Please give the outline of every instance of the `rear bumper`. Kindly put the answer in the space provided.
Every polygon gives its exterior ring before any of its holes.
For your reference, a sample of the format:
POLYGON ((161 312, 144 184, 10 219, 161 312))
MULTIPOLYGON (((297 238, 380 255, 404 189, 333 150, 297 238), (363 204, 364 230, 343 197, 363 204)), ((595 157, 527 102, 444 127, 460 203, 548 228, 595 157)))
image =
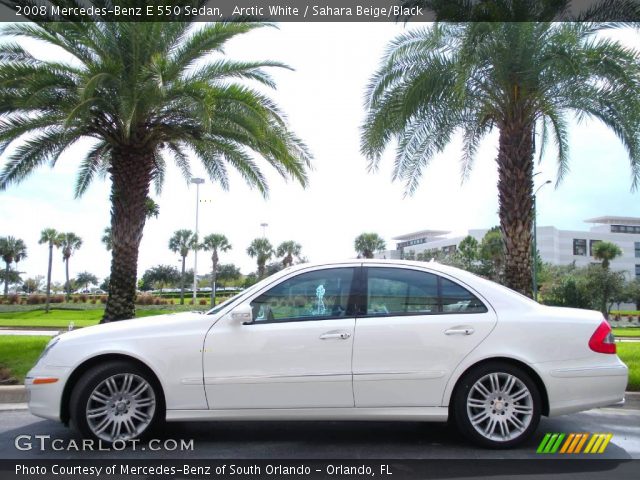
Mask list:
POLYGON ((549 416, 554 416, 572 413, 599 407, 603 407, 624 402, 624 395, 628 380, 628 367, 617 358, 611 365, 596 365, 568 368, 560 366, 547 369, 544 380, 546 385, 549 399, 549 416))

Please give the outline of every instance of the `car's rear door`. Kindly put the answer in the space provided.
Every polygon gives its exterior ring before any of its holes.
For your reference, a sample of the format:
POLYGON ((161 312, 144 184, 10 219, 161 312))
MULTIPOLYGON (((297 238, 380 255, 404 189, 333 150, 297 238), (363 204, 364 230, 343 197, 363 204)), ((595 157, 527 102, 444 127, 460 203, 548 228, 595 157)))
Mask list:
POLYGON ((410 267, 385 265, 363 267, 361 280, 362 290, 361 310, 356 320, 353 358, 354 394, 356 407, 401 406, 441 406, 443 392, 451 374, 464 357, 486 337, 495 325, 496 316, 492 308, 467 286, 441 274, 410 267))

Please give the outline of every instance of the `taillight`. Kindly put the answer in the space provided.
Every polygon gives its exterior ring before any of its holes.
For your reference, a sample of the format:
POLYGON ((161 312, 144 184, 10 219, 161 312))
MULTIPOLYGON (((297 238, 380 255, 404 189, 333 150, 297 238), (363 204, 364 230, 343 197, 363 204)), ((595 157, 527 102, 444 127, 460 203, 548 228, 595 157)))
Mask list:
POLYGON ((615 354, 616 352, 615 338, 608 322, 603 320, 591 337, 589 341, 589 345, 590 349, 598 353, 615 354))

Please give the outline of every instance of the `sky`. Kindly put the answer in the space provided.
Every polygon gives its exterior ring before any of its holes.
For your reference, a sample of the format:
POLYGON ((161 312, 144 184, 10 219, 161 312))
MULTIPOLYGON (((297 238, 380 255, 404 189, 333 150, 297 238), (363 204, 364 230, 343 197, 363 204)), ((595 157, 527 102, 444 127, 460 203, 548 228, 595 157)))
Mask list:
MULTIPOLYGON (((200 188, 199 234, 224 233, 234 248, 221 255, 221 263, 236 263, 245 274, 255 270, 255 262, 245 252, 252 239, 262 236, 262 223, 267 223, 266 236, 275 246, 289 239, 301 243, 304 256, 315 262, 355 257, 354 238, 362 232, 378 232, 392 248, 395 236, 423 229, 449 230, 453 236, 474 228, 487 228, 498 224, 497 179, 497 134, 489 135, 481 146, 470 178, 462 184, 459 172, 461 152, 458 137, 431 162, 415 195, 405 198, 403 184, 391 182, 393 147, 387 148, 377 173, 367 173, 367 161, 360 153, 360 127, 365 115, 363 100, 365 88, 389 41, 409 27, 388 23, 283 23, 277 28, 263 28, 230 41, 225 52, 231 58, 241 60, 271 59, 284 62, 296 70, 271 70, 279 88, 269 93, 286 114, 293 131, 306 142, 315 158, 307 189, 282 179, 262 161, 271 188, 268 200, 248 188, 238 175, 232 175, 230 192, 207 180, 200 188)), ((81 199, 73 198, 73 186, 84 143, 64 153, 54 168, 42 167, 21 183, 0 192, 0 236, 13 235, 27 242, 28 257, 18 265, 23 278, 46 274, 48 247, 37 244, 41 230, 47 227, 74 232, 83 239, 83 246, 70 260, 71 277, 87 270, 101 279, 109 274, 110 256, 99 239, 110 220, 109 181, 96 180, 81 199)), ((584 230, 590 228, 582 220, 603 215, 640 216, 639 192, 632 192, 628 157, 613 133, 595 120, 579 123, 570 118, 570 172, 560 186, 545 185, 537 195, 538 225, 551 225, 565 229, 584 230)), ((160 207, 160 216, 147 221, 140 250, 138 276, 154 264, 180 265, 180 258, 167 249, 169 238, 176 229, 195 229, 196 186, 186 184, 178 169, 171 168, 160 196, 152 195, 160 207)), ((556 180, 554 150, 550 148, 537 168, 536 184, 556 180)), ((640 47, 640 32, 619 32, 614 36, 627 45, 640 47)), ((59 250, 54 255, 53 281, 64 282, 64 268, 59 250)), ((198 258, 198 273, 210 270, 209 254, 201 252, 198 258)), ((26 43, 41 58, 56 54, 26 43)), ((206 178, 203 168, 194 161, 191 173, 206 178)), ((193 266, 193 253, 187 257, 188 269, 193 266)))

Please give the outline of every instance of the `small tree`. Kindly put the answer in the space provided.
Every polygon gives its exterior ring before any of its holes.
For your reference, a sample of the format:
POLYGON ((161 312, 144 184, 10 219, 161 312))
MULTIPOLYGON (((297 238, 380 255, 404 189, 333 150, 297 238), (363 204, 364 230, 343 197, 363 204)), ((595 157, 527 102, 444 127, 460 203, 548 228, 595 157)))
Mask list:
POLYGON ((12 277, 11 272, 11 264, 16 263, 16 274, 17 272, 17 264, 28 255, 26 245, 23 240, 10 236, 6 237, 0 237, 0 256, 5 263, 4 288, 4 295, 8 296, 8 286, 12 277))
POLYGON ((615 299, 619 297, 624 287, 624 275, 622 272, 612 271, 607 268, 603 268, 597 265, 589 265, 586 270, 585 275, 586 286, 594 307, 601 311, 604 317, 608 319, 609 315, 609 311, 615 299))
POLYGON ((258 238, 253 240, 249 247, 247 249, 247 253, 251 258, 256 258, 258 271, 257 272, 258 278, 261 279, 265 277, 265 266, 274 253, 273 245, 265 238, 258 238))
POLYGON ((282 264, 284 268, 288 267, 292 265, 294 261, 294 257, 300 261, 301 255, 301 245, 294 241, 285 241, 280 244, 277 249, 276 254, 279 257, 284 257, 282 260, 282 264))
POLYGON ((622 251, 619 246, 613 243, 604 241, 600 241, 593 245, 592 251, 593 257, 602 261, 601 266, 605 269, 609 269, 610 263, 612 260, 622 255, 622 251))
POLYGON ((184 304, 185 271, 186 258, 190 250, 197 248, 197 239, 195 235, 191 230, 186 229, 182 229, 175 232, 169 241, 169 248, 171 251, 180 255, 182 261, 182 265, 180 287, 180 305, 184 304))
POLYGON ((474 237, 467 235, 459 244, 457 250, 460 259, 464 269, 468 271, 473 271, 479 258, 479 242, 474 237))
POLYGON ((73 253, 79 249, 82 245, 82 239, 72 232, 65 233, 60 233, 58 237, 58 242, 62 252, 63 257, 63 261, 65 264, 65 270, 66 282, 65 286, 66 292, 66 301, 70 301, 71 285, 69 275, 69 260, 73 253))
POLYGON ((216 279, 218 271, 219 252, 225 252, 231 249, 232 247, 225 235, 219 234, 212 234, 207 236, 203 239, 202 248, 207 251, 211 251, 212 270, 211 271, 211 307, 215 306, 216 300, 216 279))
POLYGON ((241 277, 240 269, 236 265, 232 264, 220 264, 218 267, 218 272, 217 277, 222 285, 227 286, 228 282, 233 282, 237 280, 241 277))
POLYGON ((84 286, 84 290, 88 290, 90 284, 98 284, 98 278, 94 275, 88 272, 82 272, 77 275, 76 280, 75 280, 77 284, 84 286))
POLYGON ((479 273, 490 278, 494 281, 502 283, 504 276, 504 262, 505 262, 503 237, 499 227, 493 227, 484 236, 480 244, 479 254, 481 262, 480 272, 479 273))
POLYGON ((163 288, 177 284, 181 280, 182 276, 176 268, 170 265, 157 265, 145 271, 142 278, 145 289, 149 287, 157 289, 162 293, 163 288))
POLYGON ((40 275, 24 280, 22 285, 22 289, 25 293, 29 294, 38 292, 42 286, 42 284, 44 277, 40 275))
POLYGON ((52 273, 53 251, 53 247, 59 247, 59 234, 54 228, 47 228, 42 230, 39 244, 47 244, 49 252, 48 259, 46 294, 46 298, 45 313, 49 313, 50 307, 51 278, 52 273))
POLYGON ((381 251, 386 248, 386 242, 376 233, 370 233, 362 233, 354 240, 354 247, 359 256, 369 259, 373 258, 375 252, 381 251))

